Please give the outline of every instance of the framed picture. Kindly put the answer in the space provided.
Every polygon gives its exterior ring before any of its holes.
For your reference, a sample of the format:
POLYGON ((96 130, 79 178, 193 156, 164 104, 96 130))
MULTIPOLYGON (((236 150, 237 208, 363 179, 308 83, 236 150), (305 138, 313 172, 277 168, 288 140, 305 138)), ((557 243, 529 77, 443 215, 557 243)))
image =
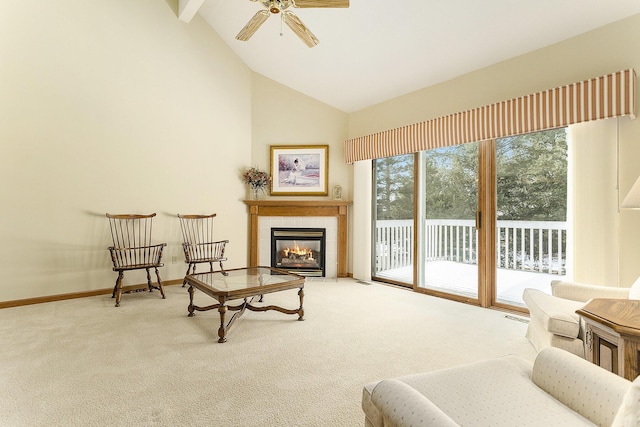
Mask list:
POLYGON ((312 196, 325 196, 329 193, 327 187, 328 177, 328 145, 272 145, 270 158, 271 166, 271 195, 312 196))

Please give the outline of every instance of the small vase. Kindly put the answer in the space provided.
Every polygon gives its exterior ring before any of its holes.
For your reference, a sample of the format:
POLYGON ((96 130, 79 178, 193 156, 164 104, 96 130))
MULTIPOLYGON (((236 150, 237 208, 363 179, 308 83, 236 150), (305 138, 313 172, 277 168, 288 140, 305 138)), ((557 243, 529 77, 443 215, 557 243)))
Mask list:
POLYGON ((260 200, 261 196, 261 189, 257 187, 256 188, 252 188, 253 201, 254 200, 260 200))

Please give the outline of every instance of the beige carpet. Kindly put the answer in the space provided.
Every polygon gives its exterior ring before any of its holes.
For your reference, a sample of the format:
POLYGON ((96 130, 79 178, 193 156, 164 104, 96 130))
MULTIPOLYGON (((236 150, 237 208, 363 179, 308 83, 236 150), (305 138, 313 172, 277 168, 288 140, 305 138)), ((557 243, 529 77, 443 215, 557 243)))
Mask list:
MULTIPOLYGON (((188 293, 179 286, 166 287, 167 300, 160 299, 158 293, 123 294, 121 307, 115 308, 110 297, 102 296, 0 310, 0 424, 11 426, 107 426, 125 425, 148 426, 259 426, 363 426, 363 416, 360 406, 362 385, 370 381, 516 353, 532 361, 535 352, 524 336, 527 323, 507 318, 505 314, 378 284, 368 285, 346 279, 308 281, 305 287, 305 321, 276 312, 247 312, 229 331, 227 344, 217 344, 218 313, 214 310, 187 318, 188 293)), ((298 299, 295 290, 267 296, 265 303, 297 308, 298 299)), ((195 304, 208 305, 212 300, 197 291, 195 304)))

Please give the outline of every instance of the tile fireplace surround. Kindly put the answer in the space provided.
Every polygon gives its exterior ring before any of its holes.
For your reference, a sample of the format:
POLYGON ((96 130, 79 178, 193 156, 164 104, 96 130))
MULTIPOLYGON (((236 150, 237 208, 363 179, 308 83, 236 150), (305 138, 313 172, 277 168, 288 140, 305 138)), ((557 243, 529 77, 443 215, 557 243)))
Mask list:
POLYGON ((326 228, 327 234, 326 277, 348 277, 347 268, 347 207, 352 203, 348 201, 323 200, 245 200, 244 203, 248 206, 250 215, 249 226, 249 265, 270 265, 270 227, 275 227, 326 228))

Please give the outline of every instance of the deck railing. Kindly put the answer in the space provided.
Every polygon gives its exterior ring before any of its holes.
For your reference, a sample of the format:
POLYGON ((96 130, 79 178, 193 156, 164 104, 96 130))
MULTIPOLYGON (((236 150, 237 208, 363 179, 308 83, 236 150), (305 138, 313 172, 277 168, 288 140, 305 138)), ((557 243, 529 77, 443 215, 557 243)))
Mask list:
POLYGON ((413 220, 383 220, 376 223, 376 241, 375 245, 376 271, 383 271, 407 266, 413 264, 413 240, 413 220))
MULTIPOLYGON (((566 222, 552 221, 497 221, 497 267, 506 269, 543 272, 551 274, 564 275, 566 271, 566 222)), ((474 220, 453 220, 435 219, 425 221, 425 258, 427 262, 442 260, 473 264, 477 264, 478 244, 477 233, 474 220)), ((414 257, 413 230, 413 220, 384 220, 376 222, 375 262, 376 272, 412 265, 414 257)))

